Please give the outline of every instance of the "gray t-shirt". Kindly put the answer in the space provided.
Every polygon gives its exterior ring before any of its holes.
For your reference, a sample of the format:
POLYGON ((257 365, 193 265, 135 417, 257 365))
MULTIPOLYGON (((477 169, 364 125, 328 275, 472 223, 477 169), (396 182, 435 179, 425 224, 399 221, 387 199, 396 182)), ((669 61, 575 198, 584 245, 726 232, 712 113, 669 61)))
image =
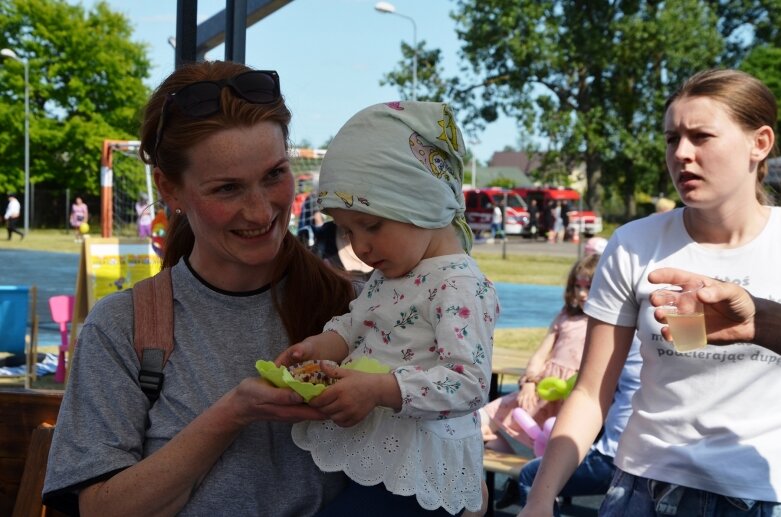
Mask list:
MULTIPOLYGON (((151 407, 138 382, 139 362, 132 344, 133 313, 131 292, 123 291, 100 300, 89 314, 79 336, 71 374, 57 422, 44 488, 45 503, 58 507, 74 503, 79 489, 132 465, 159 449, 197 416, 245 378, 258 376, 253 364, 259 359, 273 360, 289 342, 268 290, 237 294, 219 291, 200 280, 183 260, 173 268, 175 347, 164 369, 165 379, 159 400, 151 407)), ((345 486, 342 474, 321 474, 308 453, 293 445, 290 424, 262 421, 248 425, 222 455, 179 515, 248 515, 309 516, 345 486)))

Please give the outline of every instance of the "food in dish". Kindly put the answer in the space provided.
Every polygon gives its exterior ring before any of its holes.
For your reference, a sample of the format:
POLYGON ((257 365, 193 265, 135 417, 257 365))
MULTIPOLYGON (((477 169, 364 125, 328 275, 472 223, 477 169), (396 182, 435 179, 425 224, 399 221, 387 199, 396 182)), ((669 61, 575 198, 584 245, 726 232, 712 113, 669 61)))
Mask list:
POLYGON ((335 367, 339 366, 336 362, 327 360, 308 360, 288 367, 288 370, 295 380, 315 384, 320 384, 328 386, 334 384, 337 379, 329 377, 323 370, 321 364, 326 364, 335 367))

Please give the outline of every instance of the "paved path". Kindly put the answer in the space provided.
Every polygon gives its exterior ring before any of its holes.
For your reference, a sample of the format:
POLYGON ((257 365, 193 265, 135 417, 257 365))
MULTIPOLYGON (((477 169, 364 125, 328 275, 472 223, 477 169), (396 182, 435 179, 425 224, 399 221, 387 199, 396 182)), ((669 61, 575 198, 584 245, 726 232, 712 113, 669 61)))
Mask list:
POLYGON ((60 343, 59 326, 52 321, 48 305, 49 297, 60 294, 75 294, 76 280, 79 258, 79 254, 4 249, 0 248, 0 284, 7 285, 37 285, 37 304, 36 311, 39 317, 39 346, 43 346, 60 343))
MULTIPOLYGON (((0 249, 0 285, 36 285, 38 289, 37 313, 39 317, 39 345, 59 344, 58 326, 51 320, 48 305, 48 297, 59 294, 75 294, 76 277, 79 260, 79 254, 21 250, 0 249)), ((542 241, 534 241, 511 236, 506 242, 497 241, 491 245, 482 240, 475 243, 474 251, 481 253, 497 253, 518 254, 564 256, 575 258, 579 255, 578 244, 569 242, 552 244, 542 241)))
POLYGON ((577 243, 570 242, 550 243, 540 240, 535 241, 518 237, 511 237, 505 242, 498 240, 491 244, 483 240, 476 241, 473 247, 473 252, 484 253, 491 253, 500 254, 504 251, 507 255, 536 255, 559 256, 577 258, 582 251, 583 242, 577 243))

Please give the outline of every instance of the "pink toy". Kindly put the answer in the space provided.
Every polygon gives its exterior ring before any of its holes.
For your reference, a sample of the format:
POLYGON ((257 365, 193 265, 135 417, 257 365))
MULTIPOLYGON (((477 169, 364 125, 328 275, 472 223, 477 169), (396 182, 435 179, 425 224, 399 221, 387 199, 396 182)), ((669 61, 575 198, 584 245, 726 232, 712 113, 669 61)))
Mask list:
POLYGON ((555 417, 551 417, 546 420, 541 429, 528 412, 521 408, 515 408, 512 412, 513 419, 533 441, 533 448, 535 456, 539 457, 543 455, 554 424, 556 419, 555 417))
POLYGON ((535 456, 540 457, 544 454, 545 449, 549 440, 552 429, 556 419, 556 417, 549 417, 544 423, 540 434, 533 444, 534 446, 534 452, 535 456))
POLYGON ((69 348, 68 329, 68 324, 72 319, 75 299, 73 295, 57 295, 49 298, 49 303, 52 320, 56 323, 58 323, 61 337, 61 343, 59 349, 58 361, 54 378, 55 382, 60 383, 65 382, 66 368, 66 354, 69 348))
POLYGON ((515 421, 533 441, 536 441, 539 436, 541 429, 531 416, 523 409, 519 407, 512 410, 512 416, 515 421))

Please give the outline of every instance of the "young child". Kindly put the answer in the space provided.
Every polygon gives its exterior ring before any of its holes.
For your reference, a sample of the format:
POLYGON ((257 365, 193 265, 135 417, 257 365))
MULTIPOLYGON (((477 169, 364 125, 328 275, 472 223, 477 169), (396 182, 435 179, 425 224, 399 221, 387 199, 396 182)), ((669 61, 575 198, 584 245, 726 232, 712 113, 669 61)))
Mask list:
POLYGON ((537 393, 537 384, 542 378, 555 377, 565 380, 578 372, 585 342, 587 318, 583 312, 583 306, 587 300, 592 278, 600 255, 590 254, 579 259, 570 270, 564 294, 565 304, 552 323, 546 335, 528 362, 525 374, 519 381, 519 391, 511 393, 493 401, 481 409, 483 437, 487 448, 513 453, 513 448, 506 440, 511 439, 533 449, 533 441, 512 417, 512 410, 520 406, 542 427, 546 419, 557 414, 562 401, 548 401, 541 399, 537 393))
POLYGON ((344 471, 351 480, 346 490, 317 515, 350 515, 357 508, 368 507, 397 515, 419 514, 424 508, 431 515, 455 514, 464 509, 475 511, 482 507, 482 442, 478 409, 486 403, 490 381, 494 323, 499 311, 495 290, 469 255, 473 238, 464 218, 462 137, 450 108, 446 104, 427 102, 398 102, 367 107, 350 119, 332 141, 321 168, 319 201, 323 210, 347 233, 357 256, 375 270, 348 313, 329 322, 322 333, 295 344, 278 357, 276 363, 290 365, 304 360, 328 359, 346 364, 365 356, 391 367, 389 374, 371 374, 323 365, 327 375, 340 379, 309 402, 331 420, 296 423, 292 435, 297 446, 310 451, 317 465, 324 471, 344 471))

